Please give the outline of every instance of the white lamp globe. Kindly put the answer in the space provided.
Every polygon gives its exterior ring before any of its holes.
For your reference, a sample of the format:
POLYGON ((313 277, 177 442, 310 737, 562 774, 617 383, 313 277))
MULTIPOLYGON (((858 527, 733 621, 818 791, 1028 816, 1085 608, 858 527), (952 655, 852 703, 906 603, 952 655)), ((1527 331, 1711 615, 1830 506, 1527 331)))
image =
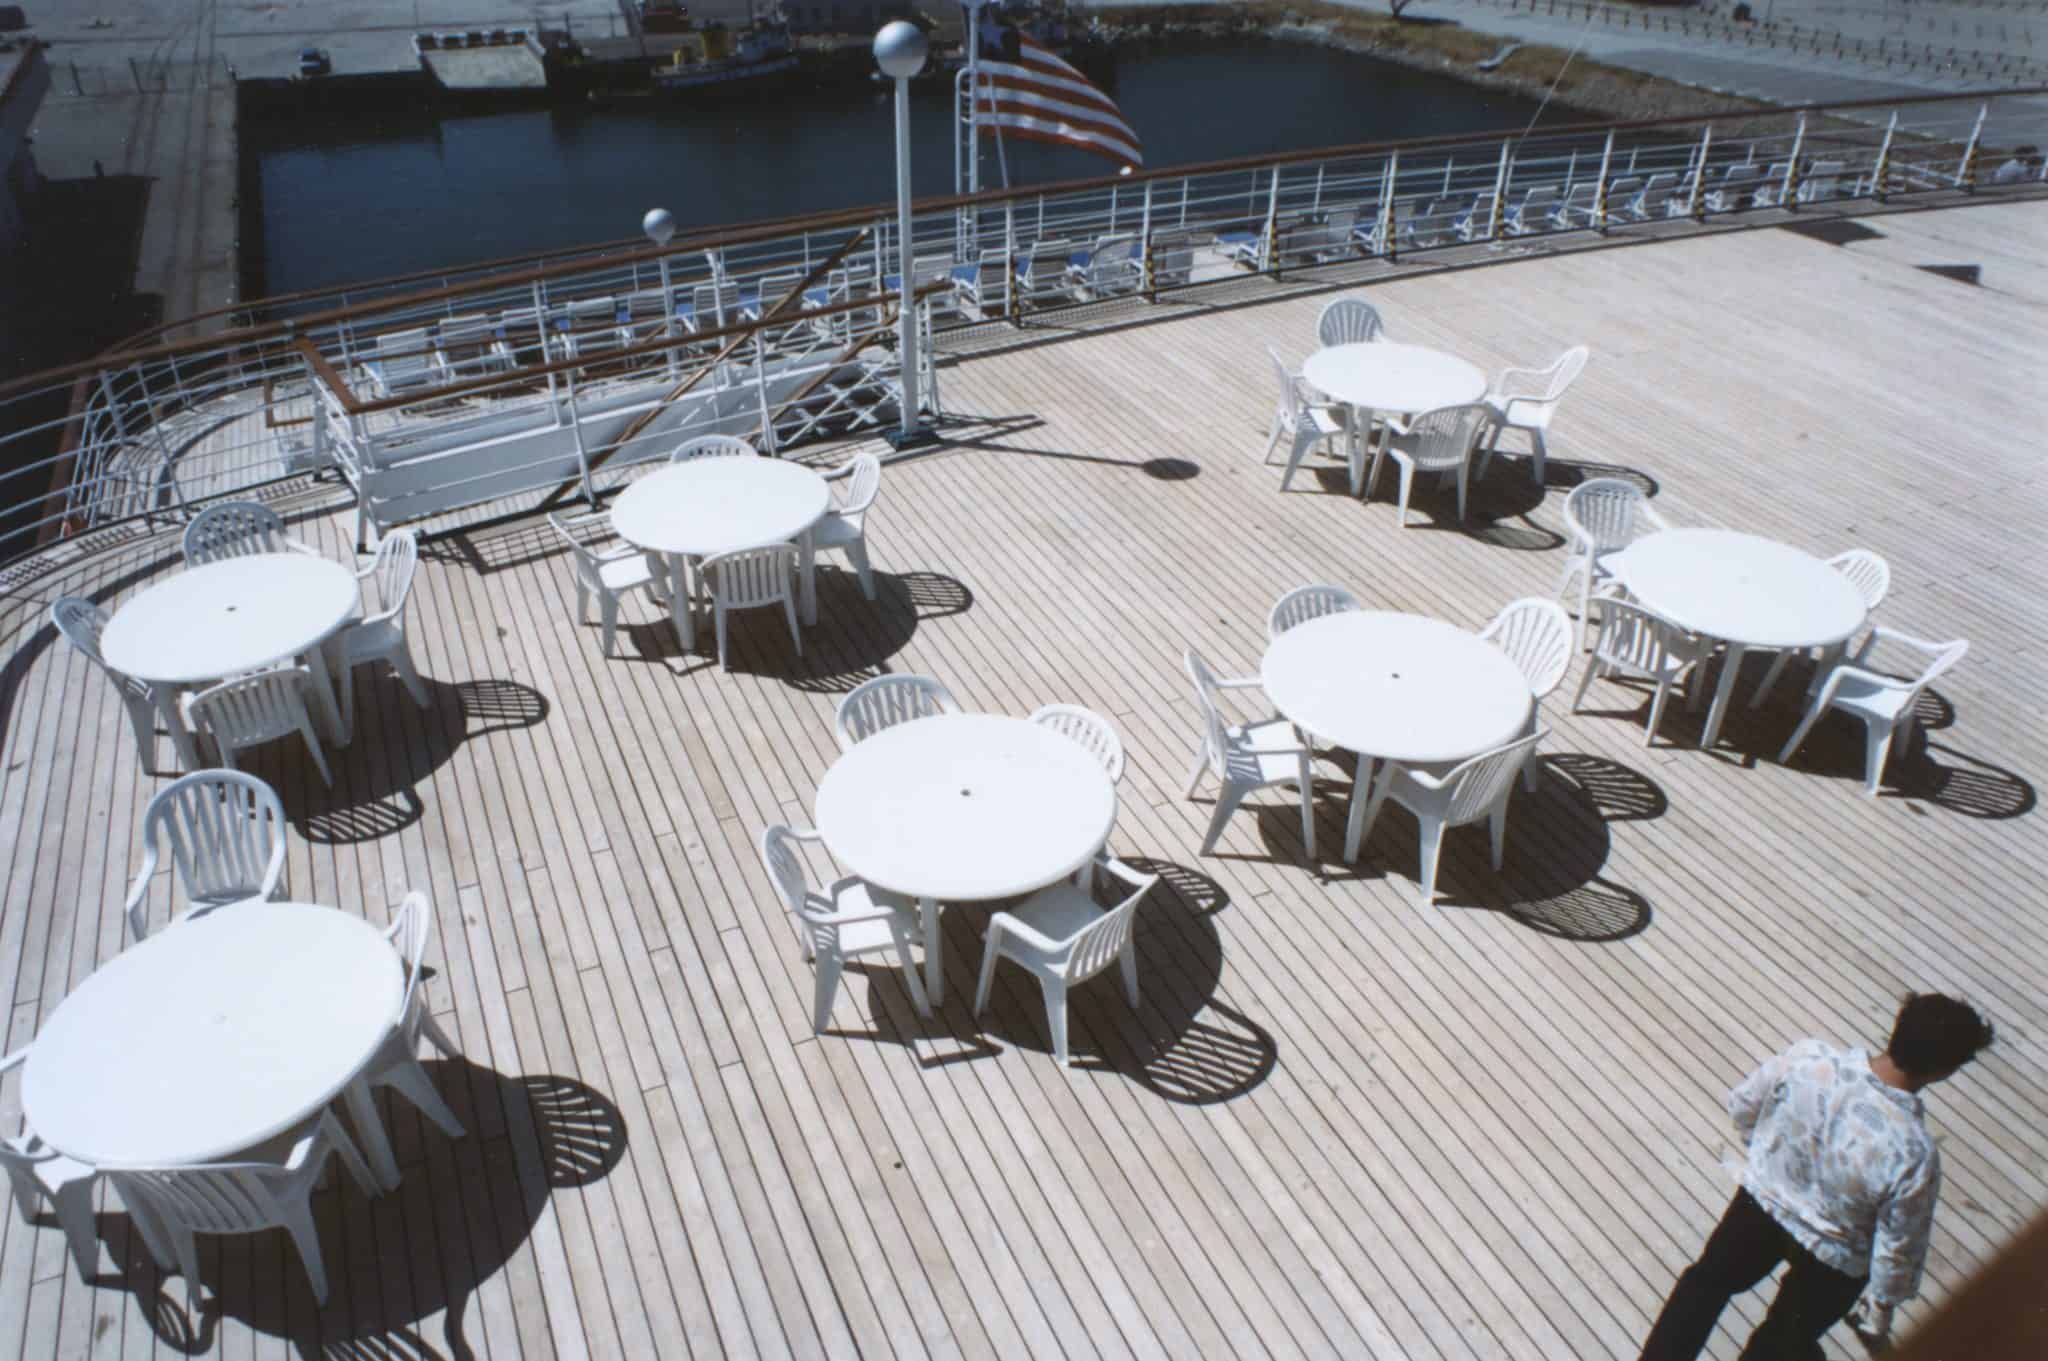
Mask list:
POLYGON ((924 66, 928 53, 928 40, 922 31, 909 22, 898 20, 889 23, 878 31, 873 41, 873 54, 882 73, 893 79, 907 79, 916 75, 924 66))
POLYGON ((670 212, 663 208, 653 208, 644 215, 642 223, 642 231, 656 246, 665 246, 672 240, 676 230, 675 220, 670 212))

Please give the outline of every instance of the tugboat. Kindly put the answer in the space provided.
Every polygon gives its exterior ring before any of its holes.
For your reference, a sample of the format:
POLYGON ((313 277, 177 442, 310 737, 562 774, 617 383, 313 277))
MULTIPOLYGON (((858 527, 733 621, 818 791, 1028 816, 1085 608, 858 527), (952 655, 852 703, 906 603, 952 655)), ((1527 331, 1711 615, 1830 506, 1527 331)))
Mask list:
POLYGON ((788 29, 779 17, 750 22, 744 29, 732 30, 715 24, 684 30, 685 41, 673 49, 668 62, 654 66, 650 79, 658 92, 678 93, 757 82, 794 73, 798 64, 788 29))

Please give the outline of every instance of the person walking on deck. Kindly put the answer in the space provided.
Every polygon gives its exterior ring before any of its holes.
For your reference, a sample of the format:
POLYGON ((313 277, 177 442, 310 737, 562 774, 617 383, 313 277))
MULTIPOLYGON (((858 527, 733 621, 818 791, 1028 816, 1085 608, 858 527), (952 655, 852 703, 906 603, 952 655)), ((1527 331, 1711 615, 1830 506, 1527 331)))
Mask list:
POLYGON ((1874 1056, 1809 1038, 1765 1062, 1728 1095, 1726 1104, 1748 1148, 1741 1186, 1695 1262, 1680 1275, 1641 1352, 1641 1361, 1689 1361, 1700 1353, 1730 1298, 1759 1284, 1782 1261, 1791 1263, 1763 1320, 1740 1353, 1744 1361, 1810 1356, 1821 1337, 1865 1294, 1871 1335, 1888 1335, 1893 1307, 1918 1292, 1940 1181, 1939 1153, 1925 1128, 1919 1090, 1953 1075, 1993 1041, 1994 1028, 1967 1003, 1938 993, 1909 995, 1899 1010, 1885 1053, 1874 1056))

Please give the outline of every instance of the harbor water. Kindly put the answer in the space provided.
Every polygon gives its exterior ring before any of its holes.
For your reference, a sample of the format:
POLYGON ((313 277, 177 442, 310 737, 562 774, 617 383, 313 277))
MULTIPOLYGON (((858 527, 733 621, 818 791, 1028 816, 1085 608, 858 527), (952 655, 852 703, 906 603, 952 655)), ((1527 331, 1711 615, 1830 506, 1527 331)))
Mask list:
MULTIPOLYGON (((686 229, 881 203, 894 193, 888 89, 878 84, 866 89, 776 90, 708 105, 653 103, 453 114, 335 114, 245 122, 242 150, 258 202, 243 249, 246 296, 292 292, 632 236, 646 208, 666 206, 686 229)), ((1111 93, 1144 140, 1148 168, 1346 143, 1519 128, 1536 112, 1535 102, 1368 58, 1299 44, 1253 41, 1120 51, 1111 93)), ((913 102, 915 189, 921 195, 951 192, 953 167, 946 96, 936 91, 913 102)), ((1108 173, 1109 162, 1068 149, 1011 140, 1003 149, 1012 183, 1031 184, 1108 173)), ((1001 182, 992 143, 984 157, 984 185, 1001 182)))

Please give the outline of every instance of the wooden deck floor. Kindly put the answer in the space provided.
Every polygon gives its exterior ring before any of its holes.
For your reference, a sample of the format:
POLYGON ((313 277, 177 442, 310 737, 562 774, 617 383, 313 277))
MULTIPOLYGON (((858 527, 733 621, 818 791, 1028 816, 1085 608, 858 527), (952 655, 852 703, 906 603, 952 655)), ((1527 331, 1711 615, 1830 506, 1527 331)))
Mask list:
MULTIPOLYGON (((1257 459, 1273 400, 1264 342, 1299 360, 1326 295, 1156 308, 1085 336, 1046 332, 943 371, 950 445, 888 469, 872 535, 883 593, 871 607, 835 572, 801 659, 769 616, 739 626, 736 672, 681 654, 657 614, 636 602, 616 661, 572 621, 569 568, 531 522, 446 534, 424 556, 410 628, 434 701, 417 710, 390 681, 359 678, 360 731, 330 793, 283 744, 255 761, 295 814, 290 890, 383 920, 408 887, 431 890, 440 927, 432 1000, 468 1061, 430 1065, 472 1132, 456 1143, 399 1115, 404 1187, 379 1201, 331 1188, 316 1201, 336 1291, 317 1311, 281 1235, 217 1241, 205 1254, 212 1309, 188 1318, 109 1200, 101 1279, 81 1287, 54 1228, 0 1228, 0 1357, 224 1355, 239 1357, 1627 1357, 1727 1197, 1735 1148, 1719 1098, 1754 1062, 1804 1034, 1878 1043, 1905 989, 1959 990, 1996 1019, 1999 1046, 1928 1101, 1948 1169, 1929 1278, 1938 1299, 2048 1202, 2048 936, 2038 886, 2048 551, 2041 536, 2045 208, 2012 204, 1875 219, 1881 239, 1841 247, 1770 229, 1398 280, 1368 289, 1394 333, 1497 366, 1589 342, 1595 361, 1565 410, 1541 494, 1518 459, 1497 464, 1464 528, 1433 493, 1414 529, 1311 478, 1287 496, 1257 459), (1554 587, 1565 489, 1610 468, 1647 481, 1674 520, 1747 527, 1826 554, 1860 544, 1893 564, 1888 624, 1976 646, 1930 710, 1930 741, 1881 800, 1859 796, 1860 732, 1829 720, 1788 770, 1769 758, 1794 721, 1795 684, 1703 753, 1687 713, 1646 750, 1639 693, 1600 683, 1584 716, 1555 701, 1542 790, 1516 800, 1504 874, 1489 872, 1481 833, 1453 833, 1437 909, 1415 906, 1413 822, 1390 814, 1358 863, 1305 865, 1284 796, 1237 817, 1215 856, 1195 855, 1210 804, 1179 797, 1195 722, 1179 652, 1254 672, 1272 599, 1309 580, 1476 627, 1508 599, 1554 587), (923 1025, 890 971, 850 977, 828 1037, 809 1033, 810 981, 752 850, 764 822, 808 819, 837 695, 880 668, 938 675, 970 706, 1011 713, 1069 700, 1114 716, 1131 754, 1114 846, 1167 876, 1138 929, 1144 1004, 1133 1013, 1108 978, 1076 995, 1074 1069, 1052 1065, 1035 988, 1010 971, 980 1025, 966 1011, 983 910, 947 913, 948 1005, 923 1025), (1913 267, 1984 262, 1979 288, 1913 267)), ((174 567, 168 535, 15 581, 1 604, 0 999, 9 1049, 123 940, 119 907, 149 794, 112 692, 46 626, 60 593, 117 601, 174 567)), ((349 519, 308 489, 299 532, 341 555, 349 519)), ((1349 768, 1323 764, 1319 838, 1337 846, 1349 768)), ((1844 1328, 1828 1354, 1861 1356, 1844 1328)))

